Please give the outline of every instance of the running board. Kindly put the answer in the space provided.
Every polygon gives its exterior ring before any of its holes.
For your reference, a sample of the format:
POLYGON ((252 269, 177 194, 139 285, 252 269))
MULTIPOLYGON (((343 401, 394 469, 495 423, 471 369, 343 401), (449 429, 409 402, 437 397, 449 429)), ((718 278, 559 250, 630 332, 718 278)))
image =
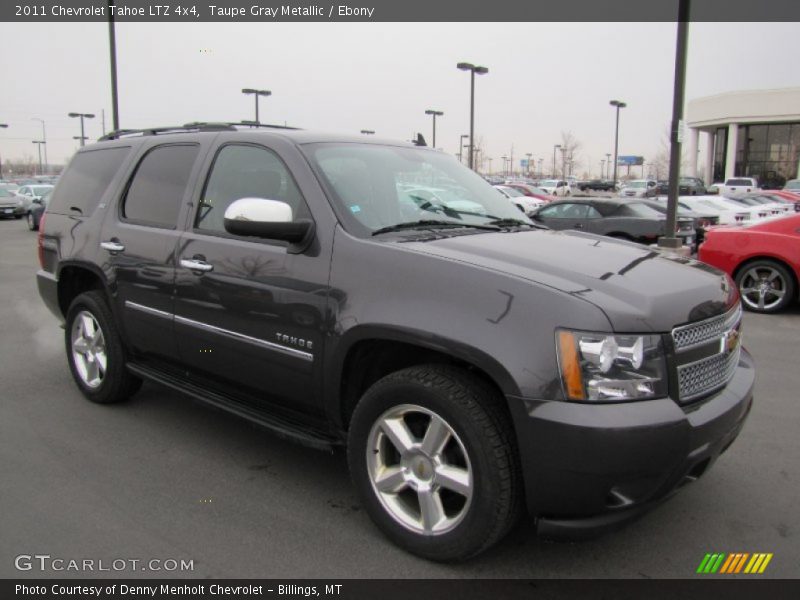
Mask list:
POLYGON ((263 413, 252 408, 235 399, 192 383, 162 370, 136 363, 127 363, 126 368, 136 376, 159 383, 191 397, 203 403, 243 418, 268 430, 280 437, 306 446, 325 451, 332 451, 334 447, 341 446, 341 442, 329 435, 279 415, 263 413))

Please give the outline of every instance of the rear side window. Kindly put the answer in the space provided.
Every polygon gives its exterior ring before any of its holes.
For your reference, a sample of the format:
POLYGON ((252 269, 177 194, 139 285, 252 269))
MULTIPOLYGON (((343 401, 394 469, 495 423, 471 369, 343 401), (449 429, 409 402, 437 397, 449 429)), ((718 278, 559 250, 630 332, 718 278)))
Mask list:
POLYGON ((164 228, 176 228, 179 214, 192 168, 199 152, 199 145, 164 145, 150 150, 140 162, 129 186, 122 207, 122 214, 125 219, 164 228))
POLYGON ((93 212, 130 151, 130 147, 116 147, 77 153, 72 159, 59 181, 57 188, 53 193, 48 208, 49 212, 66 214, 72 212, 78 212, 84 216, 89 216, 93 212))

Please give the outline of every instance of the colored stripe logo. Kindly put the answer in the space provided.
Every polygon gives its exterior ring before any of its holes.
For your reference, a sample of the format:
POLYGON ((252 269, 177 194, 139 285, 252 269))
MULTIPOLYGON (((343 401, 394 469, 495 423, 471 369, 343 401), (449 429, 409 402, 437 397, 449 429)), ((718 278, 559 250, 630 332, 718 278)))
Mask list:
POLYGON ((696 573, 701 574, 738 574, 742 573, 747 574, 762 574, 766 569, 773 556, 773 553, 707 553, 698 567, 696 573))

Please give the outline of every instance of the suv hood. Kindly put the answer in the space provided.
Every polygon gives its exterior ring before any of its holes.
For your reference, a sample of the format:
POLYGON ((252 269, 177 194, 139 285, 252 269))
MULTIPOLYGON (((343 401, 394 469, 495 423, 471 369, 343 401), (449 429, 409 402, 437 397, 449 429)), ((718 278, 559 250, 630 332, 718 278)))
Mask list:
POLYGON ((725 273, 698 261, 661 252, 642 245, 574 231, 549 231, 536 230, 502 233, 486 233, 461 236, 423 242, 407 242, 402 245, 422 253, 503 273, 583 298, 595 305, 607 315, 614 330, 619 332, 670 331, 674 326, 723 313, 738 299, 738 293, 725 273))

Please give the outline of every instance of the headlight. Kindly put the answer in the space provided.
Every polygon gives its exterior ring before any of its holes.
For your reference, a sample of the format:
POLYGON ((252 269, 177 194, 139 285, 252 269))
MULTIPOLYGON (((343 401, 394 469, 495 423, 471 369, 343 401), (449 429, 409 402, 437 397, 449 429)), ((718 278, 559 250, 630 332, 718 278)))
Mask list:
POLYGON ((667 378, 666 363, 660 335, 619 335, 562 330, 557 331, 557 350, 563 388, 566 396, 569 400, 608 402, 647 399, 667 396, 667 378))

